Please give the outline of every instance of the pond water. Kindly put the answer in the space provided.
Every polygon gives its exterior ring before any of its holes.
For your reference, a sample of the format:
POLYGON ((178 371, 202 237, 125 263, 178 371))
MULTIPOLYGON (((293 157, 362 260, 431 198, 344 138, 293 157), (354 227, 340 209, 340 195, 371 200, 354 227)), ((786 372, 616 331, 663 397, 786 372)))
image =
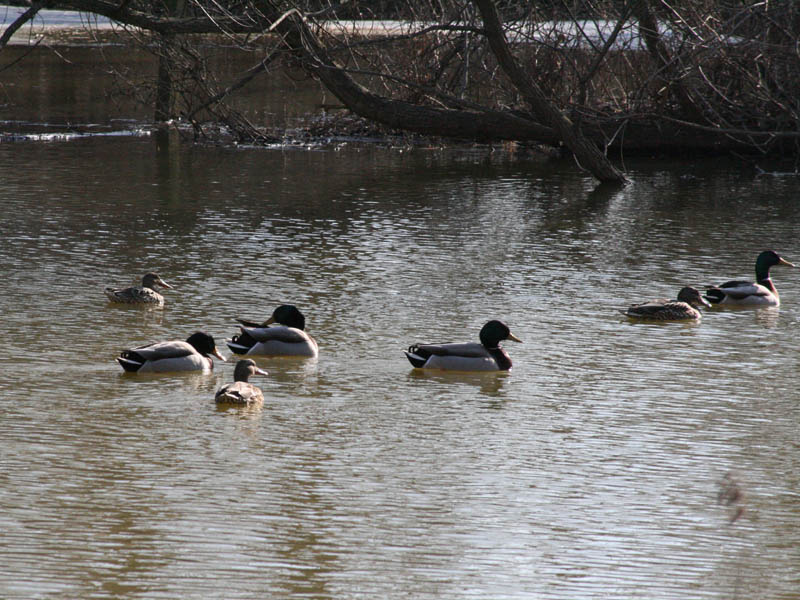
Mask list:
MULTIPOLYGON (((504 150, 344 144, 307 150, 249 149, 160 142, 154 135, 20 138, 0 143, 3 350, 0 354, 0 531, 0 596, 7 598, 505 598, 790 599, 800 590, 800 375, 800 270, 775 268, 772 276, 783 298, 780 309, 707 311, 700 324, 653 325, 629 322, 617 311, 630 303, 674 294, 685 284, 700 286, 752 275, 756 253, 770 247, 800 265, 800 178, 792 174, 757 175, 756 169, 725 161, 628 162, 631 186, 603 190, 571 164, 504 150), (223 348, 238 316, 261 320, 286 301, 300 306, 321 349, 318 360, 262 359, 270 377, 255 379, 267 398, 261 409, 218 409, 213 391, 231 380, 235 360, 217 364, 213 374, 129 376, 113 360, 122 349, 206 329, 223 348), (510 374, 415 373, 402 353, 414 341, 474 341, 483 322, 503 318, 524 344, 506 344, 515 364, 510 374), (104 286, 133 284, 151 269, 171 284, 163 311, 109 306, 102 292, 104 286), (730 474, 743 494, 731 507, 719 502, 720 481, 730 474)), ((141 120, 143 114, 109 104, 100 92, 60 102, 62 86, 76 86, 69 73, 47 73, 46 50, 2 75, 4 132, 69 131, 68 122, 114 129, 114 119, 141 120)))

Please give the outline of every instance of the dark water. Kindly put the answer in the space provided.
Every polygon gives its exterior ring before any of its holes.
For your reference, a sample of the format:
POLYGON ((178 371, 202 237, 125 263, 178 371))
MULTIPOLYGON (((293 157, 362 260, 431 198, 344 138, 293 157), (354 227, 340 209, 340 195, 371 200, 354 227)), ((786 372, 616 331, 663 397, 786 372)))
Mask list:
MULTIPOLYGON (((0 595, 4 598, 695 598, 796 598, 800 583, 800 438, 797 370, 800 270, 774 269, 783 304, 779 309, 707 312, 700 324, 633 325, 616 311, 632 302, 675 294, 683 284, 705 285, 752 274, 755 255, 768 246, 800 264, 800 180, 794 175, 756 176, 756 170, 726 161, 627 164, 632 185, 605 192, 572 165, 498 151, 344 145, 309 150, 239 149, 171 143, 144 134, 0 142, 0 263, 2 267, 0 381, 0 595), (321 349, 318 361, 264 359, 263 408, 218 410, 213 391, 232 377, 233 361, 219 364, 212 375, 123 376, 113 357, 123 348, 206 329, 221 343, 235 332, 234 316, 262 319, 283 301, 300 306, 321 349), (414 373, 401 352, 414 341, 473 340, 487 319, 504 318, 524 344, 507 344, 515 365, 510 374, 414 373), (102 287, 132 283, 152 269, 173 285, 163 311, 110 307, 102 287), (745 496, 731 508, 718 503, 718 481, 731 472, 745 496)), ((0 75, 8 99, 2 116, 14 131, 65 130, 62 119, 108 127, 112 119, 146 119, 146 113, 112 107, 101 93, 80 96, 76 105, 56 100, 73 82, 44 50, 31 64, 0 75)), ((93 62, 86 48, 72 58, 93 62)))

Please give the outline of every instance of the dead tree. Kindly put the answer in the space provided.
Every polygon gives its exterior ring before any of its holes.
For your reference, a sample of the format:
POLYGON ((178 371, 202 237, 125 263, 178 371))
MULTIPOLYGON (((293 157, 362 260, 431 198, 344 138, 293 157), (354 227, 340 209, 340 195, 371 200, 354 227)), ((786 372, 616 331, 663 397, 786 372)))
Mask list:
MULTIPOLYGON (((625 178, 607 157, 642 152, 702 153, 753 152, 800 155, 800 8, 793 3, 735 3, 695 0, 672 4, 669 0, 601 0, 504 3, 502 14, 492 0, 448 0, 390 3, 406 27, 401 31, 374 36, 343 28, 343 18, 367 4, 347 3, 327 7, 290 4, 282 0, 230 0, 226 3, 191 0, 167 10, 150 0, 68 0, 59 6, 105 16, 120 24, 176 40, 200 35, 216 35, 253 49, 251 39, 270 40, 268 49, 240 78, 220 90, 204 83, 214 74, 194 73, 195 87, 203 96, 195 106, 176 111, 186 119, 197 119, 199 106, 206 110, 223 105, 225 98, 259 75, 274 71, 286 59, 316 78, 353 113, 387 127, 429 135, 490 142, 508 140, 566 148, 601 181, 621 181, 625 178)), ((199 49, 185 54, 202 57, 199 49)))

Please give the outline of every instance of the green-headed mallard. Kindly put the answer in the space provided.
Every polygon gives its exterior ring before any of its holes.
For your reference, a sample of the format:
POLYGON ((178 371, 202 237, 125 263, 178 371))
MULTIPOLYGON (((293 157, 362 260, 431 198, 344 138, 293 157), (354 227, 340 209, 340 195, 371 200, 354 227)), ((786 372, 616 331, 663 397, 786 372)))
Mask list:
POLYGON ((412 366, 416 368, 467 371, 487 371, 508 370, 513 366, 509 354, 499 345, 502 340, 522 341, 511 332, 506 324, 498 320, 491 320, 482 327, 479 336, 481 343, 414 344, 405 353, 412 366))
POLYGON ((305 330, 305 319, 302 313, 293 305, 281 305, 274 310, 271 317, 261 324, 241 319, 236 319, 241 325, 241 333, 233 337, 227 344, 233 353, 244 355, 318 357, 318 344, 305 330))
POLYGON ((677 296, 677 300, 660 299, 632 305, 627 309, 620 312, 631 318, 662 321, 687 320, 696 320, 701 318, 701 312, 694 307, 710 306, 697 289, 688 286, 681 289, 677 296))
POLYGON ((167 341, 155 343, 123 351, 116 360, 128 372, 146 373, 188 371, 209 371, 213 369, 213 362, 209 355, 213 355, 222 361, 226 360, 218 351, 212 336, 203 332, 196 332, 185 341, 167 341))
POLYGON ((234 370, 234 382, 223 386, 215 393, 215 402, 222 404, 248 404, 259 403, 263 401, 263 393, 261 389, 248 382, 249 377, 256 375, 268 376, 267 372, 257 367, 256 363, 250 359, 238 360, 234 370))
POLYGON ((770 278, 770 268, 778 265, 794 267, 792 263, 785 260, 772 250, 765 250, 758 255, 755 266, 756 276, 756 282, 741 280, 732 280, 715 287, 708 288, 704 297, 713 304, 725 306, 760 307, 780 306, 780 299, 777 291, 770 278))
POLYGON ((148 273, 143 276, 141 287, 131 287, 118 289, 107 287, 104 291, 110 302, 129 304, 143 304, 159 306, 163 306, 164 302, 163 296, 155 291, 154 285, 158 285, 164 288, 173 288, 154 273, 148 273))

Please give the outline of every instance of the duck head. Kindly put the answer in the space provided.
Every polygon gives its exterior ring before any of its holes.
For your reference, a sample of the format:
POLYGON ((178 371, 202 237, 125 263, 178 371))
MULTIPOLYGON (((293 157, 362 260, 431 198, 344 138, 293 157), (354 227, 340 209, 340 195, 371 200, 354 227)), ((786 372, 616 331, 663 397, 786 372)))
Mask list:
POLYGON ((480 340, 483 346, 487 348, 494 348, 498 347, 499 343, 504 340, 509 340, 521 343, 523 341, 515 336, 504 322, 497 320, 492 320, 485 324, 482 328, 479 335, 480 340))
POLYGON ((775 252, 771 250, 765 250, 759 254, 756 260, 756 278, 760 281, 769 278, 769 271, 772 266, 782 266, 795 267, 795 265, 785 260, 775 252))
POLYGON ((711 305, 708 301, 704 299, 699 291, 692 287, 687 286, 682 288, 678 294, 677 299, 680 301, 685 302, 694 307, 710 307, 711 305))
POLYGON ((289 327, 292 327, 303 331, 305 327, 305 319, 303 314, 293 305, 281 305, 274 310, 271 317, 263 324, 266 326, 275 323, 289 327))
POLYGON ((144 275, 142 279, 142 287, 146 288, 155 289, 154 286, 158 285, 165 288, 172 289, 172 286, 168 284, 160 278, 157 274, 151 272, 144 275))
POLYGON ((186 341, 198 351, 201 355, 205 356, 212 355, 224 362, 227 360, 221 355, 216 347, 215 342, 212 336, 204 332, 196 332, 189 337, 186 341))
POLYGON ((252 359, 245 359, 237 362, 234 372, 234 381, 238 381, 247 382, 250 376, 259 375, 268 376, 267 372, 259 368, 252 359))

